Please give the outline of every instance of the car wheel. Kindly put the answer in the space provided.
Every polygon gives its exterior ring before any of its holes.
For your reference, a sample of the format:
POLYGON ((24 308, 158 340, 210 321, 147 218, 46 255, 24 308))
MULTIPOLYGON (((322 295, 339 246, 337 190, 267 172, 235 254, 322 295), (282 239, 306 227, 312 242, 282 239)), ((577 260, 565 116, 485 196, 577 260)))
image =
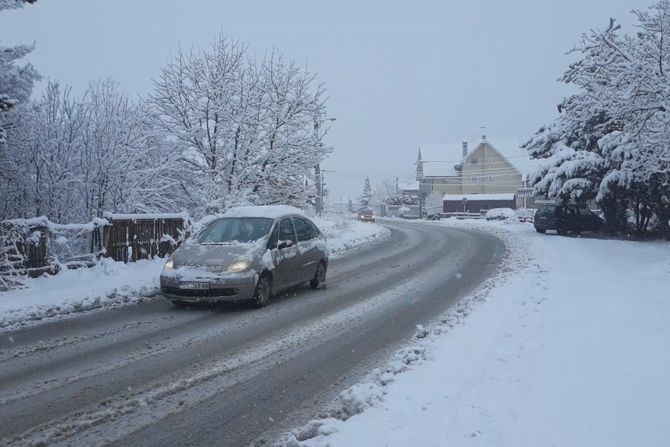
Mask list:
POLYGON ((558 235, 564 236, 568 233, 566 229, 562 228, 559 228, 556 230, 558 235))
POLYGON ((544 234, 546 233, 546 229, 542 229, 536 228, 536 231, 539 233, 544 234))
POLYGON ((254 295, 251 301, 251 305, 256 308, 260 308, 266 306, 270 300, 272 288, 272 282, 270 277, 266 272, 259 277, 254 293, 254 295))
POLYGON ((326 268, 323 261, 318 264, 315 274, 314 279, 310 280, 309 284, 312 289, 318 289, 321 285, 325 283, 326 273, 326 268))

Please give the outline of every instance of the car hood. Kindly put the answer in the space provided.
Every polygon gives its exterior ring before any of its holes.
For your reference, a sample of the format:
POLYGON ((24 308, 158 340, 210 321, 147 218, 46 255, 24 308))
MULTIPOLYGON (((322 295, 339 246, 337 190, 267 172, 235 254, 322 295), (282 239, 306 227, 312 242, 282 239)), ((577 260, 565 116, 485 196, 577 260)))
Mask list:
POLYGON ((225 268, 237 259, 243 258, 253 262, 261 256, 264 245, 257 242, 248 244, 202 244, 188 243, 181 246, 174 252, 171 258, 176 269, 183 265, 210 267, 221 267, 225 268))

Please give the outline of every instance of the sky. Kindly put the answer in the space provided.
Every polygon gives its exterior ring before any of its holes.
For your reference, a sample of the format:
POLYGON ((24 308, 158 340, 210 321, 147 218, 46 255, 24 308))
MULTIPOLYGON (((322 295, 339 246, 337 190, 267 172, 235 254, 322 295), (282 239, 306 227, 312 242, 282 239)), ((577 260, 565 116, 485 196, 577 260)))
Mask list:
POLYGON ((328 116, 335 118, 326 140, 335 150, 323 164, 331 203, 361 195, 364 177, 369 176, 373 185, 387 177, 412 178, 418 147, 423 144, 477 139, 484 126, 489 137, 500 136, 528 139, 537 128, 556 117, 556 104, 572 90, 556 80, 575 57, 566 54, 589 29, 606 27, 609 17, 614 17, 630 32, 634 21, 631 10, 647 8, 652 0, 414 0, 406 2, 346 0, 331 1, 127 0, 39 0, 35 5, 0 14, 0 42, 4 45, 35 42, 35 49, 28 58, 44 77, 73 87, 74 92, 82 92, 92 79, 114 78, 129 95, 146 96, 162 68, 179 49, 205 48, 220 34, 243 41, 258 55, 274 48, 305 64, 318 75, 328 91, 328 116))

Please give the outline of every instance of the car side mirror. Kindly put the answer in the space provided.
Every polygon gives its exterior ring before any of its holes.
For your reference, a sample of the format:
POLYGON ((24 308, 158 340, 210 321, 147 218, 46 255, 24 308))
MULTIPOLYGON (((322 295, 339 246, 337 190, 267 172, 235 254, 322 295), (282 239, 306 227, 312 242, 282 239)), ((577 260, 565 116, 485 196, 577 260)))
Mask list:
POLYGON ((277 247, 280 250, 293 246, 293 241, 291 240, 283 240, 281 241, 280 241, 277 247))

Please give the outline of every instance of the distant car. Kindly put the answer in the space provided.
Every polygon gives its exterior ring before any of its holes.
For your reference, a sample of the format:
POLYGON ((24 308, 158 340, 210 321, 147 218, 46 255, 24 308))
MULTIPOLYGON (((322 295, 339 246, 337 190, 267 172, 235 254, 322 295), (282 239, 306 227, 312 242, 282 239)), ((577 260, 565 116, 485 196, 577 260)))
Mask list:
POLYGON ((369 208, 362 208, 358 210, 358 220, 364 222, 375 222, 375 215, 373 210, 369 208))
POLYGON ((528 223, 532 223, 534 222, 534 218, 535 210, 533 209, 521 208, 523 209, 519 209, 515 210, 515 214, 519 222, 528 223))
POLYGON ((541 207, 536 211, 534 219, 534 226, 537 232, 544 233, 549 230, 554 230, 560 235, 565 235, 569 233, 579 234, 583 232, 598 232, 602 230, 604 226, 604 221, 585 206, 579 205, 561 205, 552 204, 541 207))
POLYGON ((325 238, 316 225, 296 208, 285 206, 237 207, 208 224, 200 231, 185 241, 168 259, 160 276, 161 292, 176 305, 201 302, 249 301, 255 307, 265 306, 273 294, 294 286, 307 282, 315 289, 325 282, 328 263, 328 253, 325 238))
POLYGON ((485 215, 486 220, 503 220, 512 219, 516 218, 516 214, 514 210, 510 208, 494 208, 487 211, 485 215))

